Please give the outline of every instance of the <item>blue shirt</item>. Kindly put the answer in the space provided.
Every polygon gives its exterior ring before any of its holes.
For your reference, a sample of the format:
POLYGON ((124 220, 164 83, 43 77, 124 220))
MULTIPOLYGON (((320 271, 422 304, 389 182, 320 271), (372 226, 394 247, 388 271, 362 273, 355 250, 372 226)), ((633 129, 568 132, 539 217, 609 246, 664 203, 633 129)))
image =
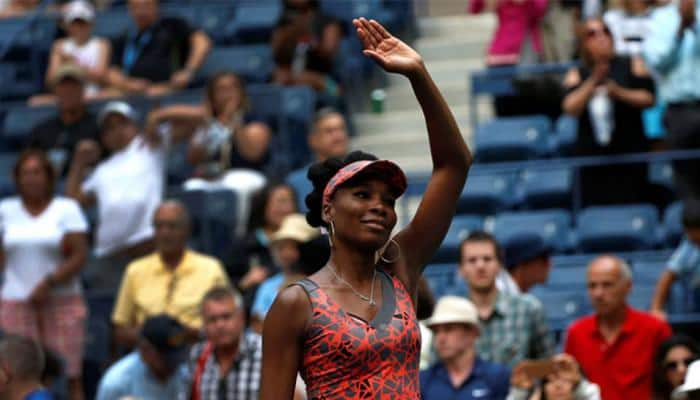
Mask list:
POLYGON ((686 237, 674 252, 667 263, 668 269, 674 273, 687 283, 690 288, 696 290, 700 288, 700 248, 692 242, 686 237))
POLYGON ((681 40, 677 40, 681 17, 676 6, 672 1, 669 5, 660 7, 653 11, 651 18, 650 31, 643 44, 643 57, 648 66, 652 68, 656 79, 661 99, 667 103, 681 102, 700 100, 700 46, 700 2, 696 2, 696 23, 684 31, 681 40))
POLYGON ((283 274, 279 273, 267 279, 261 284, 256 292, 253 304, 251 310, 251 315, 256 316, 262 320, 266 316, 274 301, 280 288, 284 282, 284 278, 283 274))
POLYGON ((33 391, 26 396, 25 395, 24 400, 52 400, 55 398, 54 397, 51 393, 51 392, 45 389, 41 389, 33 391))
POLYGON ((307 172, 311 164, 291 172, 287 177, 286 181, 295 191, 297 198, 299 212, 304 213, 308 211, 308 209, 305 203, 305 197, 314 190, 311 181, 307 177, 307 172))
POLYGON ((133 397, 139 399, 176 399, 179 393, 186 390, 186 367, 179 368, 166 382, 160 382, 153 376, 148 367, 142 360, 139 352, 135 351, 124 357, 106 371, 99 384, 96 400, 118 400, 124 397, 133 397))
POLYGON ((510 370, 505 366, 485 361, 477 357, 470 375, 458 388, 453 386, 445 366, 439 362, 420 373, 420 383, 422 400, 502 400, 506 398, 509 390, 510 380, 510 370))

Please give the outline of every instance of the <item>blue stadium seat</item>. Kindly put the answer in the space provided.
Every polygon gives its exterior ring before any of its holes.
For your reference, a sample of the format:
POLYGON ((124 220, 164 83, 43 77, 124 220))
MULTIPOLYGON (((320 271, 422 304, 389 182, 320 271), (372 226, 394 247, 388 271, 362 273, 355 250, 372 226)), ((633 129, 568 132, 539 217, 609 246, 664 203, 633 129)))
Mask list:
POLYGON ((238 4, 232 19, 227 23, 223 29, 226 38, 231 39, 237 43, 268 43, 272 32, 282 14, 282 5, 278 2, 243 1, 238 4))
POLYGON ((265 83, 270 77, 273 70, 273 65, 272 52, 270 47, 266 45, 245 45, 247 46, 215 47, 211 50, 202 66, 197 73, 196 82, 202 82, 218 72, 229 70, 235 71, 239 75, 248 82, 252 82, 265 83))
POLYGON ((549 273, 547 282, 543 285, 547 288, 550 289, 566 291, 574 291, 578 293, 585 294, 587 285, 587 272, 588 266, 586 265, 571 266, 567 267, 558 266, 554 262, 549 273))
POLYGON ((450 287, 454 285, 458 267, 458 263, 445 263, 443 264, 431 264, 426 267, 423 272, 423 276, 425 277, 433 295, 436 299, 448 293, 450 287))
POLYGON ((664 213, 663 220, 663 224, 665 231, 667 244, 670 246, 677 246, 684 234, 684 229, 682 223, 682 202, 675 202, 667 207, 664 213))
POLYGON ((653 249, 659 242, 659 235, 657 230, 658 222, 658 212, 654 206, 646 204, 611 206, 597 206, 586 208, 577 215, 578 247, 583 251, 593 252, 616 251, 629 251, 653 249))
POLYGON ((315 91, 306 86, 293 86, 284 88, 282 94, 284 116, 287 120, 287 128, 285 141, 291 157, 291 162, 293 166, 302 166, 311 160, 311 152, 308 146, 307 135, 311 128, 311 124, 315 110, 315 106, 317 98, 315 91))
POLYGON ((160 106, 167 106, 179 104, 194 105, 199 105, 203 104, 206 95, 204 89, 189 89, 174 92, 153 100, 154 103, 160 106))
POLYGON ((83 360, 83 384, 86 395, 86 398, 95 398, 97 386, 103 371, 109 363, 111 347, 111 322, 110 318, 115 300, 113 294, 94 292, 89 290, 85 292, 85 297, 88 309, 88 315, 83 360))
POLYGON ((578 135, 578 118, 568 115, 562 115, 557 120, 555 124, 555 131, 557 146, 557 153, 564 155, 569 155, 574 153, 576 143, 578 135))
POLYGON ((661 162, 650 162, 649 167, 648 174, 649 182, 666 188, 675 194, 675 187, 673 169, 671 163, 667 161, 661 162))
POLYGON ((13 177, 13 169, 15 162, 17 158, 17 154, 13 153, 0 153, 0 198, 12 195, 15 191, 13 177))
POLYGON ((514 190, 514 186, 515 176, 511 173, 483 173, 469 176, 465 188, 458 201, 457 206, 457 214, 475 214, 488 215, 505 210, 513 206, 517 201, 514 190))
POLYGON ((649 310, 653 296, 655 290, 655 286, 649 285, 633 285, 630 293, 627 299, 629 305, 637 309, 644 310, 649 310))
POLYGON ((586 308, 585 303, 585 299, 581 293, 566 291, 560 291, 548 290, 540 286, 534 288, 531 293, 542 303, 547 320, 549 329, 555 332, 563 332, 571 322, 585 314, 586 308))
POLYGON ((573 181, 573 170, 564 167, 560 168, 534 168, 523 171, 521 178, 522 202, 529 208, 541 208, 568 207, 572 204, 573 181))
POLYGON ((542 115, 498 118, 480 125, 475 132, 475 158, 481 162, 533 159, 544 157, 550 153, 551 125, 549 118, 542 115))
POLYGON ((126 9, 113 9, 97 13, 93 27, 93 35, 111 40, 116 39, 133 27, 133 23, 126 9))
POLYGON ((30 68, 26 63, 0 63, 0 99, 20 99, 25 98, 40 91, 41 87, 40 80, 34 79, 31 75, 27 77, 22 78, 19 70, 30 68))
POLYGON ((448 262, 457 263, 459 256, 459 247, 463 239, 467 237, 471 231, 483 229, 483 218, 475 215, 456 215, 453 219, 449 229, 440 247, 433 258, 433 262, 448 262))
POLYGON ((656 284, 660 276, 665 269, 665 262, 662 261, 658 262, 651 262, 637 261, 632 265, 633 281, 636 284, 644 286, 652 286, 656 284))
POLYGON ((36 107, 23 106, 10 109, 5 117, 2 130, 3 138, 15 146, 20 147, 27 138, 34 126, 40 122, 56 114, 57 110, 54 106, 36 107))
POLYGON ((511 236, 523 233, 531 233, 539 236, 557 252, 565 252, 571 249, 571 227, 572 219, 571 215, 568 211, 560 209, 554 209, 550 210, 529 211, 517 212, 505 212, 498 214, 495 218, 493 228, 493 233, 500 242, 504 242, 511 236))

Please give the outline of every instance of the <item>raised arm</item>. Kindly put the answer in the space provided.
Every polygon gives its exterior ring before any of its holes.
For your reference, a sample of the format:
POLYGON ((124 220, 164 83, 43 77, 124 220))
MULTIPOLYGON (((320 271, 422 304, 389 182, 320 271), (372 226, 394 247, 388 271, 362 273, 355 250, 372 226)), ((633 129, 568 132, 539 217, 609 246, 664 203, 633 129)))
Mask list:
POLYGON ((370 56, 386 71, 402 74, 409 79, 424 116, 426 122, 433 168, 432 174, 421 203, 413 220, 395 238, 401 249, 412 288, 424 266, 431 258, 444 238, 454 214, 457 200, 463 189, 469 168, 472 162, 472 156, 463 139, 453 115, 427 70, 420 55, 407 45, 387 32, 379 23, 362 18, 354 21, 357 32, 363 43, 365 55, 370 56))

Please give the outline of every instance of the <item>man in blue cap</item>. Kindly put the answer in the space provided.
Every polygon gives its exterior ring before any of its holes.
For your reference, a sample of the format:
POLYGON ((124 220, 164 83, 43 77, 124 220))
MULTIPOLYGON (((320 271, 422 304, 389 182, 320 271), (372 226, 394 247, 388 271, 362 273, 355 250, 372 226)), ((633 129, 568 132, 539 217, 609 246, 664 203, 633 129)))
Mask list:
POLYGON ((143 399, 175 399, 179 393, 185 390, 185 368, 180 368, 187 357, 187 329, 177 321, 168 315, 159 315, 146 320, 142 328, 137 350, 124 357, 107 370, 100 382, 96 400, 116 400, 128 397, 143 399))
POLYGON ((528 292, 534 285, 546 283, 551 265, 550 258, 551 248, 544 240, 541 236, 534 234, 527 234, 517 234, 508 238, 504 241, 506 269, 502 270, 497 279, 496 284, 499 291, 510 294, 519 294, 528 292))

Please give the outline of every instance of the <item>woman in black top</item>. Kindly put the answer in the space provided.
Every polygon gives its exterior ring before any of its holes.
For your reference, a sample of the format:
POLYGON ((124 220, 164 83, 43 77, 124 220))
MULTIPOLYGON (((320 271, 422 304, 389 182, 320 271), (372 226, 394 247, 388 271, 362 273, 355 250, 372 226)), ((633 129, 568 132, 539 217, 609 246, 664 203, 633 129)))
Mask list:
MULTIPOLYGON (((642 109, 654 105, 654 84, 641 60, 615 55, 612 38, 609 30, 600 18, 591 18, 584 23, 581 47, 582 66, 572 68, 567 74, 564 84, 569 91, 563 102, 564 112, 578 117, 578 135, 576 149, 577 155, 603 155, 644 152, 650 148, 642 125, 642 109)), ((640 202, 647 185, 647 164, 622 164, 608 166, 584 168, 581 172, 581 181, 584 205, 640 202)))

